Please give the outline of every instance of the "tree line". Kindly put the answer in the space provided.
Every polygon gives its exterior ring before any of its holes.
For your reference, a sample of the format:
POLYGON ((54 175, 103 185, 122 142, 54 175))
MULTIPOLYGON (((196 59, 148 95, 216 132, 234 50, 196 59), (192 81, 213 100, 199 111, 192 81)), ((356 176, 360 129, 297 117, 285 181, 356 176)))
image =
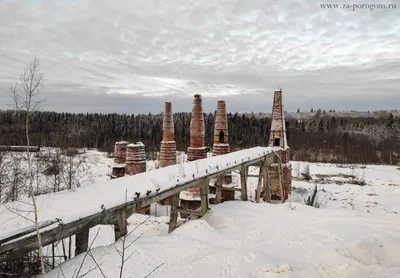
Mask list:
MULTIPOLYGON (((291 147, 290 158, 294 160, 304 160, 312 162, 351 163, 373 163, 396 164, 400 159, 400 118, 391 114, 387 117, 336 117, 317 112, 313 116, 306 119, 298 120, 294 118, 287 118, 286 123, 289 147, 291 147)), ((162 137, 162 114, 135 114, 67 113, 45 112, 38 111, 32 113, 29 121, 30 139, 32 145, 51 147, 73 148, 95 148, 112 153, 116 141, 125 140, 132 142, 141 140, 146 146, 146 151, 150 152, 159 151, 160 144, 162 137)), ((232 151, 257 146, 265 146, 268 141, 271 119, 253 114, 227 113, 228 122, 229 140, 232 151)), ((1 110, 0 115, 0 144, 7 145, 24 145, 24 115, 11 110, 1 110)), ((175 138, 178 150, 186 151, 189 144, 191 113, 174 113, 175 138)), ((214 115, 204 113, 205 129, 205 144, 212 148, 213 141, 214 115)))

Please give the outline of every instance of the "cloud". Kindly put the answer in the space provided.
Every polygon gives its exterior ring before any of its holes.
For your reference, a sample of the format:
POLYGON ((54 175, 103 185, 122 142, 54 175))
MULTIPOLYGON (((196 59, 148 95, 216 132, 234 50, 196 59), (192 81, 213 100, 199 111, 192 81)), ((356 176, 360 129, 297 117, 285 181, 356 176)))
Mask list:
POLYGON ((190 111, 192 94, 202 93, 206 110, 213 111, 217 99, 226 99, 229 111, 270 111, 273 90, 283 87, 286 109, 293 111, 298 108, 375 109, 395 108, 399 105, 400 63, 399 40, 400 28, 400 2, 384 2, 395 4, 397 9, 358 9, 354 11, 348 9, 320 8, 321 1, 281 1, 187 0, 105 1, 30 0, 2 0, 0 6, 0 99, 3 107, 8 100, 7 89, 21 73, 25 64, 35 55, 39 57, 45 76, 43 95, 46 99, 46 110, 145 113, 162 111, 162 102, 171 101, 179 111, 190 111))

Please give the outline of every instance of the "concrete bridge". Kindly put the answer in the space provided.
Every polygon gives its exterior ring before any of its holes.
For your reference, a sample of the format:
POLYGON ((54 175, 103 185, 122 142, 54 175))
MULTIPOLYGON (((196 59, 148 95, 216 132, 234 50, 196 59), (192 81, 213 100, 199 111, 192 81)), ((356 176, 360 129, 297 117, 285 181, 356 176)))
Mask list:
MULTIPOLYGON (((270 193, 268 169, 274 162, 284 148, 278 147, 255 147, 249 149, 175 165, 169 166, 135 175, 101 182, 79 188, 75 191, 62 192, 37 196, 39 223, 39 230, 42 241, 42 246, 50 245, 75 234, 75 256, 87 251, 89 238, 89 229, 98 225, 114 225, 115 241, 127 234, 127 220, 131 215, 155 202, 162 200, 168 197, 172 198, 169 226, 169 233, 177 227, 177 220, 179 212, 202 217, 207 211, 209 207, 208 193, 210 180, 232 172, 236 170, 240 170, 241 182, 240 192, 242 201, 247 201, 247 179, 249 166, 260 166, 260 170, 258 188, 258 192, 266 191, 266 201, 270 201, 270 193), (179 193, 193 186, 200 186, 201 209, 195 210, 179 209, 179 193)), ((34 215, 28 198, 26 202, 22 201, 10 203, 0 206, 0 249, 0 263, 22 257, 28 253, 39 248, 34 222, 34 215)), ((280 194, 284 195, 283 182, 280 194)))

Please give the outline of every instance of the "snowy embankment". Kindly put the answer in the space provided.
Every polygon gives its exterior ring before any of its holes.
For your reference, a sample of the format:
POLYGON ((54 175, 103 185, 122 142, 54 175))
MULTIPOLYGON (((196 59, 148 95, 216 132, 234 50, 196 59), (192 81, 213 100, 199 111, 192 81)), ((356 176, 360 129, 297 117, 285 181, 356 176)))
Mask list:
MULTIPOLYGON (((124 277, 143 277, 160 265, 151 277, 349 277, 400 277, 400 216, 400 171, 394 167, 368 165, 364 168, 329 164, 310 164, 310 173, 314 181, 309 182, 293 180, 294 189, 289 202, 284 204, 272 204, 235 201, 213 206, 208 214, 201 219, 187 222, 168 236, 167 231, 167 217, 150 217, 147 221, 144 215, 134 215, 129 220, 129 230, 136 228, 141 221, 146 221, 127 238, 128 243, 136 240, 126 252, 133 255, 124 266, 124 277), (312 193, 315 181, 318 181, 318 198, 322 199, 323 205, 320 209, 304 205, 303 199, 312 193), (349 183, 358 178, 358 171, 363 172, 366 185, 362 186, 349 183)), ((121 248, 121 242, 112 244, 112 229, 105 226, 94 244, 93 256, 107 277, 115 277, 119 274, 121 258, 115 248, 121 248)), ((84 253, 52 271, 47 277, 57 277, 62 270, 66 277, 70 277, 81 264, 84 253)), ((86 257, 82 272, 96 266, 90 257, 86 257)), ((257 184, 257 178, 248 178, 249 194, 253 192, 257 184)), ((94 270, 84 277, 101 277, 99 270, 94 270)), ((296 162, 292 162, 293 168, 293 177, 297 177, 298 172, 296 162)), ((94 228, 91 232, 91 241, 96 233, 94 228)), ((254 175, 259 170, 252 167, 251 171, 254 175)), ((306 163, 300 162, 301 169, 306 163)))

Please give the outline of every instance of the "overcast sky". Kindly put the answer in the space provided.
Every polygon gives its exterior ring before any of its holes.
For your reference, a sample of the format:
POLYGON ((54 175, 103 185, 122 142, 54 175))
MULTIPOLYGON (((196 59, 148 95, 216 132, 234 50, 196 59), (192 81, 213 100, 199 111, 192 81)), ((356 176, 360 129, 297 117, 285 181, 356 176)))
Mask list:
POLYGON ((46 100, 42 108, 46 110, 80 112, 161 113, 165 101, 172 101, 173 112, 190 111, 194 93, 202 93, 205 112, 214 111, 218 99, 227 100, 227 109, 232 112, 271 112, 273 91, 279 87, 283 90, 285 107, 288 111, 317 109, 356 110, 396 109, 400 107, 400 1, 362 0, 362 3, 396 4, 396 8, 380 9, 324 9, 320 7, 324 0, 284 1, 248 0, 63 0, 0 0, 0 109, 12 103, 7 90, 16 80, 29 60, 37 54, 45 77, 45 86, 40 97, 46 100))

